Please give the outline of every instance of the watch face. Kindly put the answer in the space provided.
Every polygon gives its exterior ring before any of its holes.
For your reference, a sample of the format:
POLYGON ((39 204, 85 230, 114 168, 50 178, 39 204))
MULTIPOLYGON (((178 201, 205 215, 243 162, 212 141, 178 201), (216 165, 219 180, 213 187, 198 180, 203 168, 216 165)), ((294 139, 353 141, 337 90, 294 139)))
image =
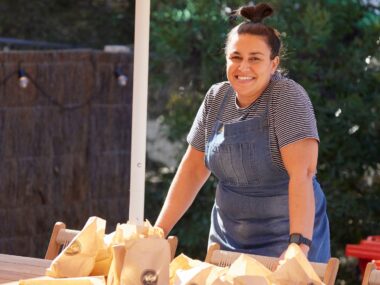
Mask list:
POLYGON ((299 244, 301 243, 301 236, 298 234, 292 234, 290 237, 290 243, 294 243, 299 244))
POLYGON ((295 243, 299 245, 302 244, 304 244, 310 247, 312 242, 308 239, 304 237, 300 234, 296 233, 292 234, 291 234, 289 238, 289 243, 295 243))

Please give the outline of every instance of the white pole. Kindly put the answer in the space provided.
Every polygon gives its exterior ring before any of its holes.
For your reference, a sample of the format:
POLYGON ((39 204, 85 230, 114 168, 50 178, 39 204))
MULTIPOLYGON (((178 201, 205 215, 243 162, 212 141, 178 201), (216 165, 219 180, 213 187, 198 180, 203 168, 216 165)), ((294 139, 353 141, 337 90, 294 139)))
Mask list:
POLYGON ((134 57, 133 93, 132 122, 131 151, 131 164, 130 187, 129 221, 136 225, 142 225, 144 221, 144 204, 145 182, 146 137, 147 115, 148 70, 149 54, 149 34, 150 0, 136 0, 135 21, 134 57))

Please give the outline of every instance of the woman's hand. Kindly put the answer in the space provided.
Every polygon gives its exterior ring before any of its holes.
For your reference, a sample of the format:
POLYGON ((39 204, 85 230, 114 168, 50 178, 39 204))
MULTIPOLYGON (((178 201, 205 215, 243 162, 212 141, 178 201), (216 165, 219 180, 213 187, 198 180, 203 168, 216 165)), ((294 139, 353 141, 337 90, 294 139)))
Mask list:
MULTIPOLYGON (((304 244, 300 244, 299 247, 304 254, 305 254, 306 258, 308 257, 308 253, 310 248, 306 245, 304 244)), ((278 261, 277 267, 285 261, 285 255, 287 250, 286 250, 280 255, 279 259, 279 263, 278 261)))

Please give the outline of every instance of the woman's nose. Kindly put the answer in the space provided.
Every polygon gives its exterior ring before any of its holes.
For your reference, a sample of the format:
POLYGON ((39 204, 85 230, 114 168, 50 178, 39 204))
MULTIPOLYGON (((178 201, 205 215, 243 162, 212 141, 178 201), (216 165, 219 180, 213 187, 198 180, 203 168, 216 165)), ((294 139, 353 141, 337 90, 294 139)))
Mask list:
POLYGON ((245 71, 250 69, 250 65, 248 61, 246 60, 242 60, 239 66, 239 70, 241 71, 245 71))

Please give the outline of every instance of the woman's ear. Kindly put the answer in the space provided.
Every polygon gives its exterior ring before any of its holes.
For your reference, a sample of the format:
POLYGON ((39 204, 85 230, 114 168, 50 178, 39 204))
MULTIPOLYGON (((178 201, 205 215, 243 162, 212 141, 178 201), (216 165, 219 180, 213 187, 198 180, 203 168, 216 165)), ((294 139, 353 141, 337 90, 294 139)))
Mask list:
POLYGON ((277 69, 278 65, 279 67, 280 60, 279 56, 277 56, 272 60, 271 64, 272 64, 271 70, 271 74, 274 74, 277 69))

